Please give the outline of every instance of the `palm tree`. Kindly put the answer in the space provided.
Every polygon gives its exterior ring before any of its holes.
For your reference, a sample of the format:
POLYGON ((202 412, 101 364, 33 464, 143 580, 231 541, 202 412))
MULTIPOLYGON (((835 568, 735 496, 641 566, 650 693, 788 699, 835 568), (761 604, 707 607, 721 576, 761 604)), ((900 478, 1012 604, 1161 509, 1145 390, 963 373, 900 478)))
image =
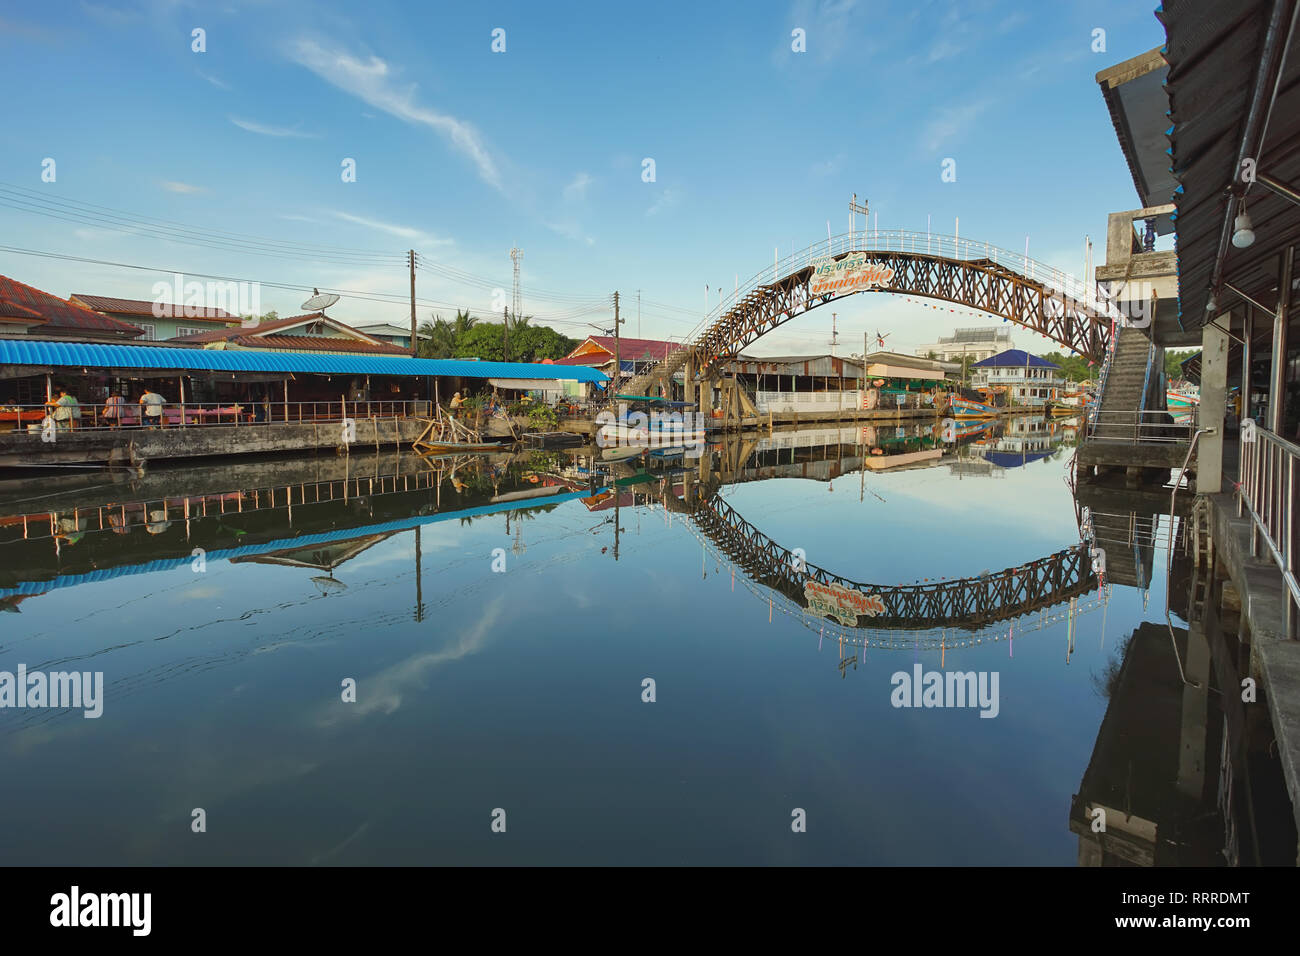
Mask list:
POLYGON ((456 332, 453 324, 434 313, 432 322, 427 321, 421 324, 417 332, 418 343, 417 348, 418 356, 426 358, 449 358, 454 354, 456 339, 456 332))

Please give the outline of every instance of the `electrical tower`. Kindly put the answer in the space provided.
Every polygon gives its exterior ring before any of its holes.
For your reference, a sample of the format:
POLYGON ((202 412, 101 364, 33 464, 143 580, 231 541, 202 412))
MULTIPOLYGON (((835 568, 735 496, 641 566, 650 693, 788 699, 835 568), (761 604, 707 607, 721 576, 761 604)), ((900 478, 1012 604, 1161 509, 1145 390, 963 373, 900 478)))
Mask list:
POLYGON ((513 246, 509 253, 513 264, 513 281, 512 304, 511 308, 512 314, 517 321, 521 311, 520 268, 520 260, 523 254, 522 250, 513 246))

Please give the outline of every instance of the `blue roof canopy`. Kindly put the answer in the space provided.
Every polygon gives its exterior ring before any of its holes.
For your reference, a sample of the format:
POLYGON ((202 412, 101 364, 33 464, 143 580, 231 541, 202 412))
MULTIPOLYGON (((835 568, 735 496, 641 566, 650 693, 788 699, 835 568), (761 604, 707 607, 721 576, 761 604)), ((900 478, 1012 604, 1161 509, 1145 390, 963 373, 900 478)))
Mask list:
POLYGON ((420 359, 389 355, 336 354, 272 351, 214 350, 175 347, 73 343, 0 339, 0 365, 56 366, 74 368, 160 369, 186 371, 363 375, 435 376, 470 378, 514 378, 568 380, 603 383, 608 377, 598 370, 584 366, 443 359, 420 359))
POLYGON ((972 364, 974 368, 1016 367, 1039 367, 1060 369, 1058 365, 1020 349, 1010 349, 988 358, 972 364))

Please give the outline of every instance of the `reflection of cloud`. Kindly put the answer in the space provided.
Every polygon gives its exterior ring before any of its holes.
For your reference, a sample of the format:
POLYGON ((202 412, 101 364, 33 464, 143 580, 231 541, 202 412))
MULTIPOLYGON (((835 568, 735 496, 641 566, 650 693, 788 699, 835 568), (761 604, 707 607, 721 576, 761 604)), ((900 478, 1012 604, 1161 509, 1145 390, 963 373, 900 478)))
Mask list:
POLYGON ((486 606, 477 624, 469 631, 448 646, 438 651, 418 654, 367 677, 359 678, 357 682, 357 702, 352 704, 332 703, 316 722, 323 727, 337 722, 346 714, 350 716, 363 716, 378 713, 391 714, 401 706, 404 692, 414 686, 422 686, 429 673, 443 664, 461 659, 482 650, 487 638, 501 615, 505 598, 501 595, 486 606))
POLYGON ((365 833, 369 828, 371 821, 366 821, 351 834, 341 842, 332 848, 311 858, 312 864, 316 864, 332 858, 354 841, 365 833))

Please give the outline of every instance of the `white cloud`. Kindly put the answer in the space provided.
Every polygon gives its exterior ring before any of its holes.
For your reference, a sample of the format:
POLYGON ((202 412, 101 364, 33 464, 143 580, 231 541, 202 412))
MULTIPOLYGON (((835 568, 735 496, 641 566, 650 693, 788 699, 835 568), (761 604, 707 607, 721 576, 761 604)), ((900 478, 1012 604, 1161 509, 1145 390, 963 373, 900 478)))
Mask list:
POLYGON ((992 99, 984 98, 940 109, 926 125, 922 132, 922 139, 926 150, 932 152, 941 148, 965 133, 975 122, 993 103, 992 99))
POLYGON ((589 173, 582 171, 577 174, 572 182, 563 188, 564 198, 569 201, 579 201, 585 199, 587 189, 594 180, 589 173))
POLYGON ((415 100, 416 86, 412 84, 402 89, 393 88, 388 63, 374 55, 364 60, 338 49, 327 49, 312 40, 300 39, 292 47, 289 57, 331 84, 375 107, 406 122, 429 127, 447 139, 455 149, 469 157, 477 168, 480 178, 497 189, 502 190, 500 174, 495 161, 472 124, 452 116, 418 104, 415 100))
POLYGON ((203 187, 176 181, 161 181, 162 188, 170 192, 182 194, 195 194, 208 191, 203 187))
POLYGON ((580 241, 591 247, 595 244, 595 240, 584 233, 579 224, 569 221, 564 222, 550 222, 544 223, 548 229, 556 234, 575 241, 580 241))
POLYGON ((201 70, 197 72, 200 77, 219 89, 226 90, 230 90, 231 86, 217 77, 206 73, 201 70))
POLYGON ((424 232, 416 228, 383 222, 339 211, 330 211, 336 218, 409 241, 427 245, 453 245, 454 241, 450 239, 440 238, 424 232))
POLYGON ((319 138, 317 134, 304 132, 294 127, 279 127, 267 125, 233 116, 228 116, 229 121, 238 127, 247 131, 262 135, 277 137, 306 138, 319 138))
POLYGON ((646 210, 646 216, 653 216, 658 214, 664 210, 675 206, 680 202, 681 196, 680 192, 674 188, 666 186, 659 196, 651 206, 646 210))

